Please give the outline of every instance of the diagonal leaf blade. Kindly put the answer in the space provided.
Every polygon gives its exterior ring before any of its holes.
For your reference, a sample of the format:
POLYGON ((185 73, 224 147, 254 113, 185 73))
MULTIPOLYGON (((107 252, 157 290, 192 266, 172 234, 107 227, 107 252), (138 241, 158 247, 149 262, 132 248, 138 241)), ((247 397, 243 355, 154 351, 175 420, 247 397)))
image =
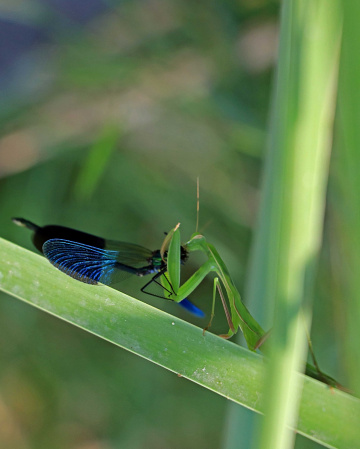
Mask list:
MULTIPOLYGON (((260 356, 232 343, 207 332, 204 337, 201 329, 165 313, 106 286, 95 287, 78 282, 56 270, 42 257, 4 240, 0 238, 0 290, 130 351, 244 406, 258 412, 262 411, 264 359, 260 356)), ((325 385, 306 377, 302 397, 299 422, 296 431, 331 448, 357 448, 359 439, 358 424, 360 416, 360 401, 344 392, 330 389, 325 385)))

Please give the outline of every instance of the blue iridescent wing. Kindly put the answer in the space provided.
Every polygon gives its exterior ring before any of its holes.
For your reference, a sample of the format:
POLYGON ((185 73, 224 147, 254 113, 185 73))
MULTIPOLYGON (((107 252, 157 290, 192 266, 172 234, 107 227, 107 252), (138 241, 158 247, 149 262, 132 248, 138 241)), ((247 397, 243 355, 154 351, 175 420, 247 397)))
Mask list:
POLYGON ((54 266, 66 274, 82 282, 90 284, 96 284, 100 282, 109 285, 116 282, 115 275, 119 270, 116 269, 117 259, 118 261, 119 251, 101 249, 88 245, 63 239, 50 239, 45 242, 42 249, 45 256, 54 266))

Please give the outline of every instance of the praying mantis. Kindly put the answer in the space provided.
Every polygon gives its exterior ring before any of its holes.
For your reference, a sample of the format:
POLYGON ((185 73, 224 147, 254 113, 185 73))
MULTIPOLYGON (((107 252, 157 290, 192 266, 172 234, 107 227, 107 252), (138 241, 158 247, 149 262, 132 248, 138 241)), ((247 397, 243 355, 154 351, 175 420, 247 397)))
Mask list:
MULTIPOLYGON (((240 327, 249 349, 254 352, 266 341, 271 332, 265 332, 260 325, 253 317, 245 306, 225 264, 214 246, 206 241, 203 235, 195 233, 187 243, 181 246, 181 238, 178 224, 167 234, 160 251, 163 258, 167 255, 166 261, 167 265, 167 273, 163 277, 162 282, 168 298, 180 302, 190 295, 210 272, 217 274, 214 280, 212 310, 210 321, 204 332, 210 327, 214 315, 215 299, 218 291, 229 326, 228 333, 219 336, 227 339, 233 336, 240 327), (181 248, 189 252, 200 251, 206 255, 207 260, 185 283, 180 286, 181 248), (223 291, 222 286, 225 290, 230 308, 229 310, 223 291)), ((314 365, 306 363, 306 374, 333 387, 344 389, 336 380, 321 371, 314 354, 311 341, 308 336, 309 349, 314 365)))
POLYGON ((206 239, 203 235, 195 233, 187 243, 182 246, 189 252, 200 251, 206 255, 207 260, 184 284, 180 286, 180 276, 181 260, 180 256, 181 246, 179 223, 166 237, 160 251, 163 257, 168 246, 167 259, 168 284, 172 289, 173 293, 168 297, 178 303, 189 296, 210 272, 215 272, 211 318, 208 327, 210 327, 214 314, 215 301, 217 292, 219 293, 229 326, 229 332, 220 336, 224 338, 231 338, 237 331, 240 327, 250 350, 255 350, 266 333, 252 316, 242 301, 239 293, 233 282, 229 272, 226 266, 215 247, 206 241, 206 239), (223 285, 229 302, 230 310, 229 309, 222 290, 223 285))

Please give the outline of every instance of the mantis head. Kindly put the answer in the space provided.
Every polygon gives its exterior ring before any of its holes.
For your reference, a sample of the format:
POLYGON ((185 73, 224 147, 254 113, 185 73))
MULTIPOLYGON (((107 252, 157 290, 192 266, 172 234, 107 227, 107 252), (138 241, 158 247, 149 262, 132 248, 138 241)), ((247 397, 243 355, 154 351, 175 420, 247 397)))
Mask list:
POLYGON ((190 240, 184 245, 185 247, 189 252, 203 250, 206 245, 206 240, 204 236, 200 234, 196 233, 192 235, 190 240))

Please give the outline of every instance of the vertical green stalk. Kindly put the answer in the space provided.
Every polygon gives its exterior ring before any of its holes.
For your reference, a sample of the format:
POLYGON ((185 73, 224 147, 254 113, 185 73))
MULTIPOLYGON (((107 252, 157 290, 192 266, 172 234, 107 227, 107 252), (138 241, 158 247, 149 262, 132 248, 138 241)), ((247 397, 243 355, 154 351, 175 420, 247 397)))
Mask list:
POLYGON ((255 250, 248 293, 252 303, 267 303, 274 310, 267 324, 274 323, 271 341, 265 401, 265 415, 259 441, 254 442, 254 448, 264 448, 275 447, 279 449, 291 447, 293 443, 294 433, 288 429, 296 424, 301 386, 297 383, 296 371, 302 370, 306 354, 306 329, 311 319, 311 293, 314 268, 321 241, 325 196, 331 141, 341 24, 338 1, 316 0, 288 0, 283 2, 282 8, 279 59, 270 131, 268 155, 265 166, 265 178, 258 233, 255 240, 255 250))
POLYGON ((347 320, 345 328, 346 340, 345 347, 347 370, 351 389, 360 395, 360 334, 359 329, 360 323, 360 175, 359 155, 360 149, 360 87, 360 60, 359 56, 360 36, 359 18, 360 14, 360 3, 352 0, 343 0, 344 12, 344 31, 343 35, 339 85, 339 115, 338 113, 340 137, 335 160, 333 166, 335 174, 335 180, 340 190, 337 214, 338 218, 338 255, 341 262, 337 264, 337 270, 336 275, 340 281, 341 304, 345 311, 347 320))
MULTIPOLYGON (((312 278, 321 240, 329 155, 331 143, 341 26, 341 12, 338 0, 284 0, 282 6, 279 57, 271 117, 271 122, 258 227, 255 237, 248 285, 245 297, 248 304, 259 312, 257 316, 267 329, 274 325, 270 341, 272 346, 267 378, 267 395, 265 399, 265 415, 260 433, 255 425, 252 440, 254 448, 287 448, 293 445, 294 433, 287 428, 296 424, 301 386, 296 383, 295 372, 302 369, 306 354, 306 326, 310 326, 312 278), (254 436, 260 436, 260 443, 254 436)), ((241 421, 249 416, 239 418, 236 406, 232 406, 228 431, 227 447, 250 447, 241 443, 244 438, 241 421), (238 446, 234 445, 237 433, 238 446)))

